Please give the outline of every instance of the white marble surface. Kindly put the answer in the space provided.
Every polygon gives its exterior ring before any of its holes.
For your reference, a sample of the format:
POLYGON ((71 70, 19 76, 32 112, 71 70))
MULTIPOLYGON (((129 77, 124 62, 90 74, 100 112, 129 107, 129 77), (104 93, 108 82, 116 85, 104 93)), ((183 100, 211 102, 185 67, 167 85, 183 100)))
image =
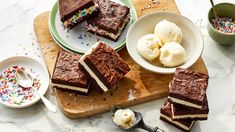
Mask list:
MULTIPOLYGON (((203 34, 205 43, 205 48, 202 56, 209 71, 210 79, 207 93, 209 102, 210 110, 209 119, 206 121, 197 122, 191 131, 198 132, 202 131, 205 132, 209 131, 230 132, 234 131, 235 121, 235 70, 235 45, 225 47, 217 44, 208 36, 206 28, 207 19, 207 13, 210 6, 209 0, 176 0, 178 6, 180 10, 181 14, 191 19, 195 24, 199 26, 203 34)), ((42 12, 50 10, 55 0, 7 0, 1 1, 0 8, 0 57, 0 61, 11 56, 20 55, 25 55, 30 56, 39 60, 43 63, 42 57, 34 36, 33 23, 34 17, 42 12)), ((0 131, 19 132, 57 132, 62 131, 66 132, 81 131, 93 132, 102 131, 121 131, 112 124, 109 113, 98 115, 90 118, 78 120, 71 120, 64 116, 60 111, 54 114, 47 111, 42 102, 40 102, 33 106, 25 109, 11 109, 0 105, 0 131)), ((134 110, 142 112, 144 116, 144 120, 149 124, 153 126, 160 126, 171 131, 178 131, 178 130, 164 123, 159 120, 159 110, 165 98, 131 107, 134 110)), ((55 98, 52 91, 48 91, 47 96, 52 102, 56 104, 55 98)), ((220 2, 223 0, 215 0, 215 4, 220 2)), ((231 2, 235 3, 235 0, 226 0, 231 2)), ((140 130, 132 130, 135 131, 142 131, 140 130)))

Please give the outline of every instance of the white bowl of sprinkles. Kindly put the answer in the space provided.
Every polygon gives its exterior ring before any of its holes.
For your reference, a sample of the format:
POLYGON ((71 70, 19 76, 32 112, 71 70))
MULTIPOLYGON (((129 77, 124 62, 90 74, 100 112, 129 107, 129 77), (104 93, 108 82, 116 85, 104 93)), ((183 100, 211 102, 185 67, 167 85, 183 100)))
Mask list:
POLYGON ((32 88, 24 88, 20 86, 17 82, 15 77, 16 69, 18 68, 22 68, 26 70, 32 75, 34 79, 34 83, 32 87, 33 87, 38 90, 39 93, 44 94, 45 94, 49 86, 49 77, 47 69, 43 66, 37 61, 31 58, 22 56, 18 56, 16 57, 12 57, 5 60, 0 63, 0 103, 4 105, 5 106, 13 108, 24 108, 30 106, 34 104, 40 100, 40 97, 35 93, 34 92, 32 88))

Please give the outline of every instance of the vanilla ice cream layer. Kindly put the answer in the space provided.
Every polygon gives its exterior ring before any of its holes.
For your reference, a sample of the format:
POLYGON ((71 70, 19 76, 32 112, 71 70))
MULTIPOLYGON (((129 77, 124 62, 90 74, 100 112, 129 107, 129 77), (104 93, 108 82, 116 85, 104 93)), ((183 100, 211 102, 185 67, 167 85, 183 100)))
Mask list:
POLYGON ((60 84, 51 83, 51 86, 55 86, 61 88, 72 90, 79 91, 86 93, 88 92, 88 88, 84 88, 80 87, 72 86, 60 84))
MULTIPOLYGON (((174 110, 172 109, 171 110, 172 112, 172 118, 175 119, 179 119, 192 118, 207 118, 208 116, 208 114, 191 114, 177 115, 174 114, 174 110)), ((171 108, 172 108, 173 108, 173 106, 171 103, 171 108)))
POLYGON ((201 109, 202 107, 202 105, 198 105, 184 100, 182 100, 172 97, 169 96, 168 99, 169 97, 172 101, 173 102, 187 106, 196 108, 201 109))
POLYGON ((96 75, 84 61, 86 55, 89 55, 92 51, 92 49, 98 46, 99 42, 96 43, 82 56, 79 61, 80 63, 86 70, 89 74, 97 83, 104 92, 108 91, 108 89, 104 84, 98 77, 97 75, 96 77, 96 75))
POLYGON ((113 39, 116 39, 121 35, 122 31, 124 28, 126 24, 129 20, 130 18, 130 13, 123 21, 122 26, 119 28, 117 33, 115 34, 111 32, 105 31, 107 30, 100 29, 96 26, 89 24, 86 26, 88 31, 90 30, 91 31, 96 33, 96 32, 101 35, 106 35, 113 39))

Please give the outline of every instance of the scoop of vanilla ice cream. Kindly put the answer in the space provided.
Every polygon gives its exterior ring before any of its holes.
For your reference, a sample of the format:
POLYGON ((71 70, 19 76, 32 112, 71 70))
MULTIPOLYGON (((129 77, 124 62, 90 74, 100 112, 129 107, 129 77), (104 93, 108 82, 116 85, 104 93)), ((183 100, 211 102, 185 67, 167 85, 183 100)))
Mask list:
POLYGON ((149 61, 151 61, 158 57, 160 52, 159 49, 160 46, 162 46, 162 44, 160 40, 156 35, 152 34, 148 34, 144 36, 139 39, 137 43, 137 50, 141 56, 149 61))
POLYGON ((174 42, 169 42, 171 43, 165 43, 160 50, 160 61, 164 66, 171 67, 177 66, 183 64, 186 60, 186 53, 184 48, 178 43, 174 42))
POLYGON ((128 109, 121 109, 117 110, 114 114, 114 115, 113 119, 114 123, 123 128, 128 128, 132 126, 135 121, 135 114, 132 110, 128 109))
POLYGON ((165 44, 165 43, 174 41, 175 42, 181 43, 182 37, 182 32, 180 28, 174 23, 170 22, 166 20, 163 20, 161 21, 157 24, 156 25, 154 30, 154 34, 156 34, 161 41, 165 44))

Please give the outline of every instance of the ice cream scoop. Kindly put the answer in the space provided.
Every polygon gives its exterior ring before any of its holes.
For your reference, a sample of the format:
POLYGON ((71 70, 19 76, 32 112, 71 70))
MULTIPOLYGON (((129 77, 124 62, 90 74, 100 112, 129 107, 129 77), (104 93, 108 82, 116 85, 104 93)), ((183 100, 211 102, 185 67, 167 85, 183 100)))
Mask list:
POLYGON ((119 126, 125 129, 131 127, 135 121, 136 120, 135 117, 135 113, 129 109, 118 109, 114 114, 113 118, 113 122, 119 126))
MULTIPOLYGON (((125 130, 129 130, 137 128, 140 128, 145 130, 149 132, 166 132, 158 127, 152 127, 144 123, 143 119, 143 115, 139 112, 134 111, 129 109, 125 109, 117 107, 114 107, 111 112, 112 117, 115 124, 116 125, 121 128, 125 130), (128 127, 123 127, 123 122, 125 124, 127 120, 128 127), (131 124, 128 123, 131 122, 131 124)), ((127 125, 124 125, 125 126, 127 125)))
POLYGON ((186 60, 186 52, 184 48, 178 43, 174 42, 169 42, 171 43, 165 43, 160 50, 160 61, 164 66, 169 67, 173 67, 183 64, 186 60))
POLYGON ((159 49, 160 46, 162 46, 162 44, 160 40, 156 35, 152 34, 148 34, 144 36, 139 39, 137 43, 137 50, 142 57, 149 61, 151 61, 158 57, 160 52, 159 49))
POLYGON ((156 25, 154 30, 154 34, 156 34, 156 35, 164 44, 170 42, 174 41, 175 42, 181 43, 182 37, 182 32, 180 28, 174 23, 170 22, 166 20, 163 20, 161 21, 157 24, 156 25))

